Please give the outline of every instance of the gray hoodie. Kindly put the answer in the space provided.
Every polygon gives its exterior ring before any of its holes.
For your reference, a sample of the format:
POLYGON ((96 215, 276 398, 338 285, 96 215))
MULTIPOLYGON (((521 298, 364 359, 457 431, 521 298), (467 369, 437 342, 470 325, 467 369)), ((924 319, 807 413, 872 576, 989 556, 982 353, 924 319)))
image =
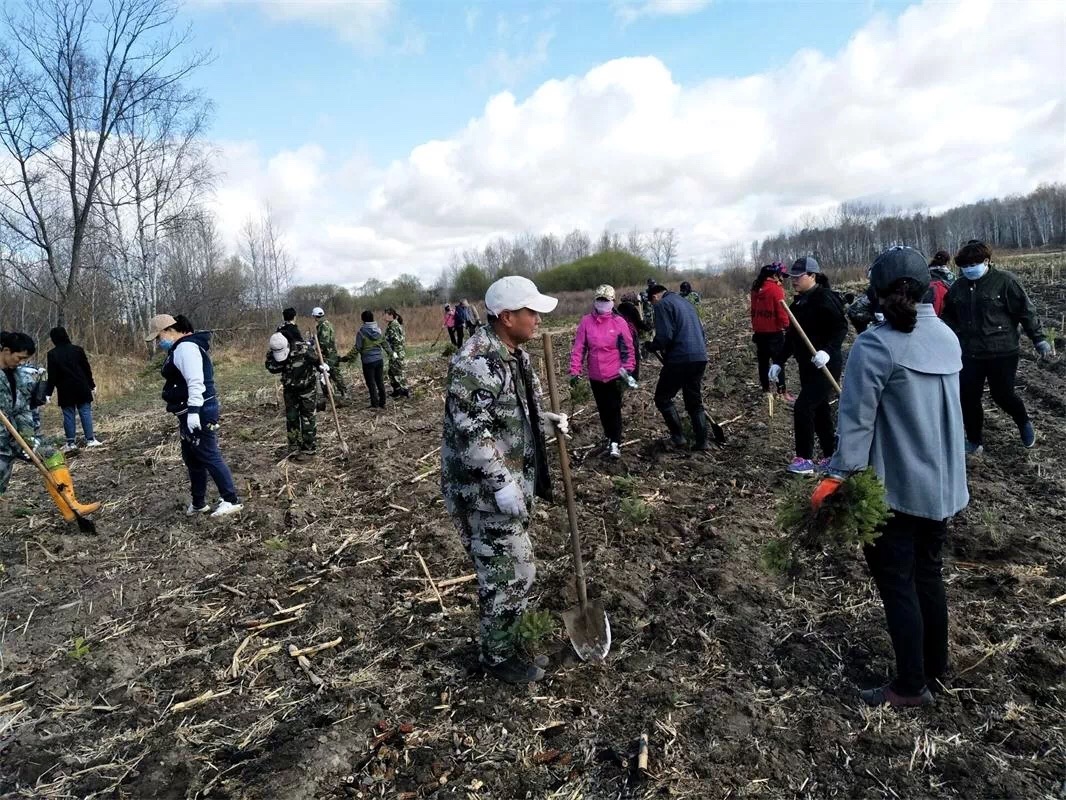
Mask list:
POLYGON ((376 322, 363 323, 357 334, 355 344, 355 349, 359 354, 363 365, 378 363, 384 361, 384 354, 381 346, 384 342, 384 336, 376 322))
POLYGON ((842 477, 871 465, 885 485, 890 509, 924 518, 944 521, 968 505, 964 443, 959 386, 961 347, 953 331, 936 317, 932 304, 919 304, 917 325, 911 333, 903 333, 886 324, 874 326, 857 337, 848 358, 840 404, 838 426, 839 443, 828 471, 842 477))

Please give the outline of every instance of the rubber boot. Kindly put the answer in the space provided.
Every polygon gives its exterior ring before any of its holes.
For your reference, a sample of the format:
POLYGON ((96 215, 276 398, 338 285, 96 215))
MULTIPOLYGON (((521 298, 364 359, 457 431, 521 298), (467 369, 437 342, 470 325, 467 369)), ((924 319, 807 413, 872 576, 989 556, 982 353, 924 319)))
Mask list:
POLYGON ((684 446, 686 441, 684 435, 682 422, 676 406, 672 405, 660 410, 670 434, 670 443, 675 446, 680 447, 684 446))
POLYGON ((696 414, 690 414, 690 418, 692 423, 695 441, 693 449, 699 451, 704 451, 709 449, 708 440, 708 421, 706 415, 701 408, 696 414))
POLYGON ((86 504, 80 504, 75 495, 69 468, 64 463, 53 466, 48 466, 52 480, 58 487, 66 502, 59 501, 55 496, 55 490, 49 485, 49 491, 67 522, 73 520, 75 516, 65 507, 68 505, 79 514, 83 516, 91 514, 100 508, 101 503, 97 502, 86 504))

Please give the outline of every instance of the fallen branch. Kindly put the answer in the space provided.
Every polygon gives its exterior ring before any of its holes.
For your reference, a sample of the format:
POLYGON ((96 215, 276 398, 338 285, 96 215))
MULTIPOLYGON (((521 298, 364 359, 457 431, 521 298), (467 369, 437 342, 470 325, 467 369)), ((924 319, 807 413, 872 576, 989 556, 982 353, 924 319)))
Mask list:
POLYGON ((189 700, 177 703, 173 705, 169 708, 169 713, 177 713, 206 703, 213 699, 231 694, 233 690, 231 688, 218 692, 212 690, 208 690, 197 696, 189 700))
POLYGON ((447 611, 443 599, 437 586, 433 579, 423 558, 419 552, 415 550, 415 554, 430 585, 436 597, 441 609, 443 615, 447 617, 447 611))
POLYGON ((304 656, 299 654, 300 652, 295 645, 291 644, 287 647, 289 655, 296 659, 298 664, 307 676, 310 681, 317 689, 321 689, 324 685, 324 681, 313 672, 309 660, 304 656))
POLYGON ((331 641, 301 649, 293 650, 290 646, 290 655, 294 657, 306 656, 310 656, 331 648, 338 646, 342 641, 342 637, 338 637, 331 641))

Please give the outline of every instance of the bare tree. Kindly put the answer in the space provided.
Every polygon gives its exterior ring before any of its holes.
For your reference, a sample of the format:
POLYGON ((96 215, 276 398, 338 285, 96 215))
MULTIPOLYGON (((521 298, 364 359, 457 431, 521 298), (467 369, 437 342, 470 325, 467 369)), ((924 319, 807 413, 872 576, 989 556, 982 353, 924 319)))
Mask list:
POLYGON ((651 263, 655 268, 664 272, 669 272, 676 261, 678 249, 678 239, 674 228, 665 229, 655 228, 648 241, 648 249, 651 263))
POLYGON ((241 230, 241 257, 244 263, 251 305, 269 316, 281 303, 291 283, 295 270, 295 263, 286 250, 282 241, 282 236, 271 209, 267 207, 260 219, 248 219, 241 230))
POLYGON ((59 322, 64 322, 69 301, 77 293, 94 201, 106 174, 105 153, 123 123, 134 119, 161 94, 172 91, 205 59, 200 55, 176 64, 189 35, 171 33, 177 7, 169 0, 112 0, 106 5, 88 0, 27 0, 21 13, 7 16, 4 45, 0 48, 0 141, 11 159, 0 180, 0 223, 13 233, 19 245, 11 264, 30 280, 30 270, 43 261, 46 281, 32 284, 55 305, 59 322))

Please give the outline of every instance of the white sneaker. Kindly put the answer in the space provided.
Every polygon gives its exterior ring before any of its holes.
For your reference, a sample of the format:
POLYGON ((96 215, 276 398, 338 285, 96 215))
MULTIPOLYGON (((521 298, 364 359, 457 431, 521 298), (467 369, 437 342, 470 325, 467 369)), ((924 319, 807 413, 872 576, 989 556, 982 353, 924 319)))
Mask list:
POLYGON ((94 439, 86 442, 85 447, 91 448, 103 446, 104 443, 94 438, 94 439))
POLYGON ((78 450, 76 444, 67 443, 61 447, 61 452, 65 454, 74 452, 78 450))
POLYGON ((186 516, 193 516, 197 514, 204 514, 210 512, 210 506, 207 504, 201 507, 195 507, 191 502, 186 509, 186 516))
POLYGON ((609 454, 611 458, 620 458, 620 444, 616 442, 610 442, 609 454))
POLYGON ((224 500, 221 500, 215 510, 211 515, 213 517, 220 517, 225 516, 239 512, 243 509, 243 504, 234 504, 224 500))

